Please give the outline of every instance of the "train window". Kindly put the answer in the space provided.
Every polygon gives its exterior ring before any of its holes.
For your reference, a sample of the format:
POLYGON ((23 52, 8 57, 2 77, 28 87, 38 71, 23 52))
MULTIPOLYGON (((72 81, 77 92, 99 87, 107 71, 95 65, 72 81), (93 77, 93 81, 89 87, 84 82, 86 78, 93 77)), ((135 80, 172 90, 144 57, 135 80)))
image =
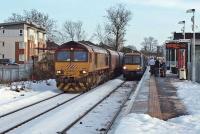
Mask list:
POLYGON ((57 53, 57 60, 60 61, 70 61, 70 51, 61 51, 57 53))
POLYGON ((125 56, 124 63, 127 64, 140 64, 141 60, 140 56, 125 56))
POLYGON ((88 61, 88 53, 85 51, 74 51, 74 61, 88 61))

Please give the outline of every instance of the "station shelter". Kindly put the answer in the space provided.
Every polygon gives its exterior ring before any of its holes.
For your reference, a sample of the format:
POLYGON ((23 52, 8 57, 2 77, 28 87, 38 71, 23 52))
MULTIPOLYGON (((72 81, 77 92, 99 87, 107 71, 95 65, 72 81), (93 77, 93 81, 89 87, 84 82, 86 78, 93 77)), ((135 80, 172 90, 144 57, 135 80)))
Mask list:
POLYGON ((180 79, 186 79, 186 78, 188 74, 188 62, 190 62, 191 61, 190 56, 191 58, 189 51, 190 53, 190 46, 189 41, 185 40, 184 41, 180 40, 170 40, 172 41, 168 41, 165 43, 166 51, 166 62, 167 68, 171 70, 171 72, 178 75, 180 79))

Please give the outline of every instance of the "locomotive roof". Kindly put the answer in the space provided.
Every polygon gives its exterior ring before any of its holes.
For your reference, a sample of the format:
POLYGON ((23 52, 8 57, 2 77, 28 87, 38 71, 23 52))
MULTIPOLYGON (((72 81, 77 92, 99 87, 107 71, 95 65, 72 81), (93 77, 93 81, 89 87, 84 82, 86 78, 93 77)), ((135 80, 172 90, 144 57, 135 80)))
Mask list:
POLYGON ((92 49, 86 45, 83 44, 78 42, 72 41, 68 42, 67 42, 58 47, 57 51, 58 50, 63 50, 67 49, 71 47, 75 47, 75 46, 79 48, 86 49, 88 51, 92 51, 92 49))
POLYGON ((100 53, 109 53, 104 49, 102 48, 95 45, 96 44, 93 45, 90 43, 83 41, 78 42, 74 41, 70 41, 70 42, 65 43, 58 47, 58 50, 60 50, 71 47, 76 46, 81 47, 79 48, 84 48, 90 52, 95 51, 93 52, 100 53))
POLYGON ((107 53, 106 49, 99 47, 101 46, 96 45, 93 43, 89 41, 80 41, 80 43, 84 44, 92 48, 94 52, 99 53, 107 53))
POLYGON ((134 52, 132 53, 126 53, 125 56, 128 55, 141 55, 143 53, 138 52, 134 52))

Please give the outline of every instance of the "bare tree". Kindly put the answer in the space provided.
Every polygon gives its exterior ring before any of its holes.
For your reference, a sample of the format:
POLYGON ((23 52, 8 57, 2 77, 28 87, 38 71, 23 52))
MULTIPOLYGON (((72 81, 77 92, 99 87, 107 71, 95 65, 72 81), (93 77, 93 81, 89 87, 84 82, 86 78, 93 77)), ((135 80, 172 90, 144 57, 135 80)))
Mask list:
POLYGON ((126 32, 126 28, 128 24, 128 23, 131 19, 131 12, 125 8, 125 6, 121 4, 118 4, 117 6, 109 8, 107 11, 107 15, 106 17, 108 21, 108 22, 105 28, 106 28, 106 32, 111 36, 109 37, 113 39, 112 40, 111 44, 113 44, 115 49, 115 50, 119 51, 122 47, 125 40, 124 39, 126 32))
POLYGON ((146 52, 147 53, 155 53, 157 49, 158 43, 158 42, 155 38, 150 36, 151 37, 145 37, 143 42, 141 43, 142 47, 142 51, 146 52))
POLYGON ((82 26, 83 26, 82 22, 80 21, 75 22, 71 21, 66 21, 63 26, 63 36, 64 36, 66 40, 70 40, 75 41, 73 40, 79 41, 83 40, 85 37, 85 31, 84 31, 82 26))
POLYGON ((99 23, 96 27, 96 29, 93 35, 93 37, 97 39, 100 45, 101 44, 107 44, 108 45, 109 44, 111 46, 115 46, 113 44, 113 40, 109 34, 105 31, 105 25, 103 28, 99 23))
POLYGON ((132 50, 137 50, 137 48, 133 45, 130 45, 126 46, 126 47, 132 50))
POLYGON ((73 41, 74 41, 75 35, 75 27, 74 22, 70 21, 66 21, 63 26, 64 34, 67 40, 68 38, 73 41))
POLYGON ((84 32, 82 25, 83 27, 83 23, 80 21, 74 23, 75 25, 75 34, 77 41, 80 41, 85 39, 85 30, 84 32))
POLYGON ((103 32, 102 28, 100 24, 98 24, 96 28, 95 33, 93 35, 98 41, 104 43, 105 38, 105 34, 103 34, 103 32))
POLYGON ((25 10, 24 9, 23 14, 20 14, 14 13, 9 17, 8 18, 8 19, 4 21, 7 22, 14 22, 27 21, 35 23, 40 26, 44 28, 45 29, 47 33, 47 37, 49 40, 53 40, 54 33, 53 32, 56 26, 56 22, 51 18, 50 19, 49 15, 38 11, 39 10, 33 9, 29 10, 31 11, 25 10))

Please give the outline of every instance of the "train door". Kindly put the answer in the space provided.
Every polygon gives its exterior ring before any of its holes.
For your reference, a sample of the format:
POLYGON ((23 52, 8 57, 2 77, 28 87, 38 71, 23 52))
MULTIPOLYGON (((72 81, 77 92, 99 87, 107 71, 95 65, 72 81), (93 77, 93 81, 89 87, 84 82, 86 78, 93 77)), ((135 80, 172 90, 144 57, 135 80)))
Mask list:
POLYGON ((95 66, 97 69, 98 65, 98 60, 97 62, 98 58, 98 54, 96 52, 95 55, 95 66))

